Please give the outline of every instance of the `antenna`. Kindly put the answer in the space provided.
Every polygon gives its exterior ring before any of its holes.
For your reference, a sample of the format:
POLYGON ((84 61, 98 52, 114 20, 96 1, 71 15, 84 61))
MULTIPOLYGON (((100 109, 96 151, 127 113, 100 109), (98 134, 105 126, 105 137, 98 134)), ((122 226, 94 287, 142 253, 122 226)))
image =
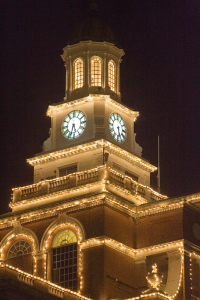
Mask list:
POLYGON ((160 194, 160 147, 159 134, 158 136, 158 168, 157 183, 157 189, 160 194))

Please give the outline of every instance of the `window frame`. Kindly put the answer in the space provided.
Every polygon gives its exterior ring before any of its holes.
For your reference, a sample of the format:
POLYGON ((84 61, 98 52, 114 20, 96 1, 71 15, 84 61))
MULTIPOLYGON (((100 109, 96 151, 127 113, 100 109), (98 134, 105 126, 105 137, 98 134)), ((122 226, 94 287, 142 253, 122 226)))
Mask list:
MULTIPOLYGON (((20 240, 16 241, 16 242, 12 244, 7 253, 7 259, 15 258, 16 257, 26 255, 32 253, 32 249, 30 243, 29 243, 25 240, 20 240), (25 251, 23 254, 19 254, 14 255, 15 251, 16 253, 15 249, 20 248, 19 250, 23 250, 21 249, 22 245, 24 249, 25 248, 26 253, 25 251), (11 250, 13 254, 11 256, 11 250), (27 244, 29 246, 24 246, 27 244), (17 247, 16 244, 19 244, 17 247), (11 249, 14 248, 13 250, 11 249), (23 246, 22 244, 23 242, 23 246), (27 251, 28 249, 28 253, 27 251)), ((19 253, 19 251, 17 252, 19 253)))
POLYGON ((84 62, 82 58, 80 57, 76 58, 73 62, 73 90, 78 89, 83 87, 84 81, 84 62), (81 66, 77 66, 78 63, 81 63, 81 66), (77 79, 78 75, 81 78, 77 79))
POLYGON ((103 65, 103 59, 99 56, 95 55, 90 58, 90 85, 93 87, 102 87, 102 83, 103 65), (93 67, 93 63, 95 60, 99 60, 100 63, 99 66, 95 65, 95 63, 93 67), (92 76, 94 76, 94 84, 93 81, 92 76), (98 69, 100 65, 100 72, 98 69))
POLYGON ((74 231, 68 228, 66 228, 57 232, 52 242, 51 256, 51 260, 52 268, 51 266, 52 280, 53 282, 65 288, 71 289, 73 291, 77 291, 78 287, 78 251, 79 253, 78 244, 78 240, 77 236, 74 231), (68 242, 66 239, 66 234, 63 233, 63 237, 66 242, 65 244, 60 237, 62 237, 62 232, 65 232, 69 230, 72 234, 68 242), (57 245, 57 237, 60 241, 60 245, 57 245), (52 246, 55 244, 57 246, 52 246), (68 263, 66 266, 66 261, 68 263))
POLYGON ((116 64, 112 59, 108 61, 108 86, 109 86, 111 90, 115 92, 116 90, 116 64), (110 66, 111 63, 113 67, 113 69, 111 70, 109 66, 110 66))

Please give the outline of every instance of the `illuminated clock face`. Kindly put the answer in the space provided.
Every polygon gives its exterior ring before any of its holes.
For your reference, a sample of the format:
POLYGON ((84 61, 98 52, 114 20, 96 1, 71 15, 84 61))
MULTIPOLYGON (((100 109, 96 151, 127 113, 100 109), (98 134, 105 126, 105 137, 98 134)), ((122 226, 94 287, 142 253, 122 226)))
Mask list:
POLYGON ((81 111, 77 110, 73 110, 75 111, 71 111, 65 118, 62 124, 62 132, 65 137, 69 139, 71 139, 78 138, 84 131, 86 127, 86 118, 85 114, 81 111))
POLYGON ((126 128, 125 123, 121 116, 119 114, 115 113, 112 113, 109 120, 109 127, 111 134, 114 138, 115 140, 119 142, 123 142, 125 140, 126 136, 126 128))

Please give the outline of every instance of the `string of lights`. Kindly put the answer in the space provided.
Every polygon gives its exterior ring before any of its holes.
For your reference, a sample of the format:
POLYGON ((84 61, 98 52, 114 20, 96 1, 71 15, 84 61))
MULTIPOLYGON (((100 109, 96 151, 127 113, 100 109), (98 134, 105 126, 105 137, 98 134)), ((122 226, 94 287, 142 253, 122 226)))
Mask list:
POLYGON ((78 292, 75 292, 69 289, 66 289, 40 277, 33 275, 32 275, 21 270, 10 265, 0 262, 0 268, 5 268, 8 270, 10 270, 15 271, 16 277, 17 278, 24 282, 29 284, 32 285, 34 284, 34 281, 40 282, 48 286, 48 291, 53 293, 53 294, 58 296, 59 295, 62 297, 67 293, 69 296, 70 294, 78 297, 78 299, 87 300, 91 300, 91 299, 80 294, 82 293, 78 292))
POLYGON ((50 161, 53 161, 57 159, 69 157, 78 154, 91 151, 91 150, 95 150, 100 148, 105 147, 105 150, 118 156, 141 168, 150 172, 157 170, 157 168, 144 160, 141 158, 124 150, 117 146, 105 140, 98 140, 93 142, 92 142, 62 150, 53 152, 51 153, 45 154, 28 159, 27 158, 27 162, 31 165, 34 165, 39 164, 50 161))
POLYGON ((139 115, 139 112, 133 110, 111 99, 109 95, 105 95, 91 94, 87 97, 86 97, 76 100, 52 106, 52 105, 49 106, 46 115, 47 113, 47 116, 51 117, 55 111, 63 111, 63 109, 68 109, 72 107, 72 106, 84 104, 88 102, 94 102, 95 98, 97 100, 105 100, 105 102, 109 104, 113 107, 118 109, 129 116, 134 116, 134 122, 139 115))

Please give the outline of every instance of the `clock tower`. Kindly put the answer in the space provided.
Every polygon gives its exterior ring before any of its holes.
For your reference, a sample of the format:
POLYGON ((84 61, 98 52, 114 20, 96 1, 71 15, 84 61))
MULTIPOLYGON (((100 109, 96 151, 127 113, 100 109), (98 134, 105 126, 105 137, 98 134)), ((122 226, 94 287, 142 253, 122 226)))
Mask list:
POLYGON ((99 19, 96 3, 92 2, 85 19, 81 25, 76 28, 63 52, 62 57, 66 70, 66 83, 63 101, 49 106, 46 115, 51 118, 50 136, 43 144, 43 151, 26 161, 34 168, 34 181, 31 185, 13 188, 10 205, 12 212, 0 217, 0 293, 5 299, 92 300, 126 299, 139 300, 191 300, 200 299, 200 194, 191 195, 171 199, 150 188, 150 173, 158 169, 142 157, 142 148, 137 144, 134 125, 140 113, 121 104, 120 81, 120 64, 124 53, 109 27, 99 19))
POLYGON ((121 104, 120 83, 120 68, 121 58, 125 53, 118 45, 112 32, 108 26, 98 18, 98 12, 95 4, 93 3, 90 8, 84 21, 81 25, 77 27, 69 42, 68 46, 64 48, 62 58, 64 62, 66 70, 66 88, 64 100, 65 101, 48 106, 47 114, 51 119, 50 137, 44 143, 42 157, 53 155, 57 152, 69 149, 83 149, 87 148, 86 152, 91 154, 87 157, 73 155, 63 160, 56 160, 56 165, 50 161, 44 165, 43 161, 32 159, 28 161, 34 166, 34 181, 35 183, 45 179, 57 177, 60 171, 65 166, 67 171, 70 165, 74 167, 70 170, 86 171, 90 168, 95 168, 106 162, 108 166, 113 168, 121 174, 127 174, 142 184, 150 186, 150 172, 157 169, 142 159, 142 149, 135 140, 134 125, 139 113, 121 104), (129 161, 125 158, 128 156, 132 157, 129 161), (122 150, 124 154, 122 159, 122 150))

